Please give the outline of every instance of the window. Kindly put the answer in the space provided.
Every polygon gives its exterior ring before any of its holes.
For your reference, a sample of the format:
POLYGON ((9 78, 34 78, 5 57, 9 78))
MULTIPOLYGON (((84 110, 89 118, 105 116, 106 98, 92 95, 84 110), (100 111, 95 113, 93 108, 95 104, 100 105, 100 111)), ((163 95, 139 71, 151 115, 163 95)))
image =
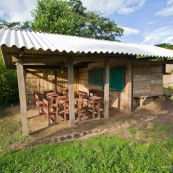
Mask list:
POLYGON ((112 67, 114 68, 110 68, 110 89, 119 90, 121 91, 124 90, 125 82, 125 68, 123 67, 112 67))
MULTIPOLYGON (((116 90, 120 90, 120 91, 124 90, 125 82, 125 67, 113 67, 111 68, 110 69, 110 89, 116 90)), ((104 86, 105 70, 103 69, 93 69, 88 71, 88 81, 89 85, 98 86, 104 86)))
POLYGON ((89 85, 98 86, 102 86, 103 85, 102 82, 102 74, 101 69, 91 69, 93 70, 89 70, 88 73, 88 81, 89 85))

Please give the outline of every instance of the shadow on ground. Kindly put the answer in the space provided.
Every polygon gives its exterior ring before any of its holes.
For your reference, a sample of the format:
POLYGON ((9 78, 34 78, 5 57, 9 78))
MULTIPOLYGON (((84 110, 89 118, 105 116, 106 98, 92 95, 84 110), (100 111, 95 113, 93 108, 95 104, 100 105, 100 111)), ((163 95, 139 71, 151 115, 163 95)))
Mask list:
MULTIPOLYGON (((32 106, 28 111, 28 118, 30 133, 30 141, 24 144, 25 147, 42 143, 49 143, 60 137, 75 134, 77 133, 80 134, 87 131, 89 135, 86 135, 86 138, 92 136, 93 133, 100 134, 97 132, 113 135, 117 137, 134 137, 142 141, 148 141, 152 137, 162 137, 171 136, 173 132, 173 100, 168 100, 161 104, 159 103, 151 102, 146 105, 142 107, 138 107, 130 114, 118 112, 116 109, 110 108, 110 119, 103 119, 103 112, 100 120, 91 121, 78 124, 74 127, 69 127, 69 120, 64 122, 61 116, 57 116, 58 121, 56 125, 48 126, 48 122, 46 118, 42 115, 38 115, 38 113, 32 106), (160 131, 155 127, 159 125, 162 127, 160 131), (162 131, 163 127, 167 127, 167 130, 162 131)), ((16 106, 7 111, 7 116, 10 116, 16 119, 20 119, 19 106, 16 106)), ((2 114, 4 115, 0 117, 1 118, 5 116, 5 113, 2 114)))

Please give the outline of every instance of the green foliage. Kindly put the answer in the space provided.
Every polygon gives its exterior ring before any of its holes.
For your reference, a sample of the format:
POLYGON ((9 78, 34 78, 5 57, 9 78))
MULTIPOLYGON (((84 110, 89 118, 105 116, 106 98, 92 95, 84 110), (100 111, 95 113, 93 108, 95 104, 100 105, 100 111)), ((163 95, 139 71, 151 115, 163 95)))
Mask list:
POLYGON ((20 28, 21 29, 31 29, 30 22, 29 21, 25 21, 25 23, 24 21, 20 28))
POLYGON ((106 173, 119 172, 132 172, 130 173, 139 172, 173 172, 173 139, 168 139, 170 140, 163 143, 153 143, 143 144, 130 140, 120 139, 113 137, 108 137, 100 136, 93 138, 86 141, 78 141, 59 144, 45 144, 19 151, 0 152, 0 172, 23 172, 28 173, 32 172, 37 173, 44 172, 53 173, 70 172, 97 173, 101 173, 108 172, 106 173))
POLYGON ((0 30, 2 28, 6 28, 15 29, 13 28, 20 29, 30 29, 31 28, 30 23, 29 21, 26 21, 22 23, 20 22, 9 22, 4 20, 0 20, 0 30))
POLYGON ((115 23, 108 18, 103 17, 100 13, 91 11, 87 11, 87 9, 85 8, 80 0, 71 0, 67 1, 59 0, 37 0, 37 7, 36 9, 32 11, 32 15, 34 18, 34 20, 31 26, 33 30, 36 30, 51 33, 65 34, 70 35, 81 36, 90 38, 94 38, 110 40, 115 40, 116 35, 117 36, 121 36, 123 32, 123 29, 118 27, 115 23))
POLYGON ((155 46, 162 47, 168 49, 169 49, 173 50, 173 45, 172 45, 168 43, 161 43, 163 44, 158 44, 155 46))
POLYGON ((19 98, 18 97, 18 89, 17 80, 16 71, 14 70, 10 70, 5 68, 4 63, 3 61, 1 51, 0 54, 0 107, 1 107, 18 102, 19 98))
POLYGON ((8 22, 4 20, 0 20, 0 29, 5 27, 13 29, 11 28, 14 28, 20 26, 20 22, 8 22))

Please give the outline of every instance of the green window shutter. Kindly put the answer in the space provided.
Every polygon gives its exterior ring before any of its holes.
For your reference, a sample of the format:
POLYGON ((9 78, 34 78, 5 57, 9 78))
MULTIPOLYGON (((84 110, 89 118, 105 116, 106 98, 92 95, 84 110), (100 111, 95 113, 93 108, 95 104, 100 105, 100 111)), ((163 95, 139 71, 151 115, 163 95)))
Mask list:
POLYGON ((125 80, 125 68, 123 67, 113 67, 115 68, 110 68, 110 88, 116 90, 120 90, 120 91, 124 90, 125 80))
POLYGON ((102 80, 101 75, 102 77, 101 73, 101 69, 91 69, 93 70, 88 70, 88 81, 89 85, 100 86, 102 86, 102 80))

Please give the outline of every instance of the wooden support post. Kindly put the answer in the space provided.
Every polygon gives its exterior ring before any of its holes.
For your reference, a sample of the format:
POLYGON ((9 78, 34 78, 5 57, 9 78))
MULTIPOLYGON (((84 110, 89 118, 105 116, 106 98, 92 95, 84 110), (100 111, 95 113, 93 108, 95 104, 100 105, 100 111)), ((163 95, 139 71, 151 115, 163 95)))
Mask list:
POLYGON ((17 73, 18 85, 19 93, 20 105, 21 113, 22 129, 23 136, 28 136, 29 134, 28 122, 27 115, 27 108, 26 97, 25 82, 24 76, 23 65, 19 60, 17 63, 16 61, 17 73))
POLYGON ((53 74, 52 87, 55 92, 57 92, 57 71, 55 70, 53 70, 53 74))
POLYGON ((70 122, 70 126, 74 126, 75 124, 75 116, 74 101, 74 72, 73 65, 73 61, 72 57, 68 57, 67 59, 68 69, 68 82, 69 98, 69 112, 70 122))
POLYGON ((129 82, 128 87, 128 111, 129 113, 132 112, 133 104, 133 66, 132 62, 129 62, 128 66, 129 72, 129 80, 128 84, 129 82))
POLYGON ((110 62, 109 58, 105 58, 105 77, 104 92, 104 118, 109 118, 109 83, 110 69, 110 62))

